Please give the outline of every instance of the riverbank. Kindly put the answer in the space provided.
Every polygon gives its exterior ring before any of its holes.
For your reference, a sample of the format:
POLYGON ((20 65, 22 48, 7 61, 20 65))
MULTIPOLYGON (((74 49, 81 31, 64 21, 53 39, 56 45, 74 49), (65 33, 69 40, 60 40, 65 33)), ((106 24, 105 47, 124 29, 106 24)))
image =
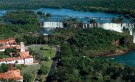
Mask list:
POLYGON ((117 53, 110 54, 106 54, 98 55, 98 57, 103 56, 109 57, 122 55, 125 54, 126 54, 131 51, 133 50, 131 49, 127 49, 129 50, 120 50, 115 52, 117 53))

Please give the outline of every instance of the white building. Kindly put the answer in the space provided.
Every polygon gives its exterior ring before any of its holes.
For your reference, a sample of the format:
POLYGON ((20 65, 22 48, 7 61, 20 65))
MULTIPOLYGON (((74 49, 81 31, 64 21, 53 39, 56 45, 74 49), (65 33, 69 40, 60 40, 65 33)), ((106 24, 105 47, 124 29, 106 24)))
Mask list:
POLYGON ((20 49, 19 54, 20 56, 19 57, 7 58, 0 59, 0 64, 4 63, 7 64, 23 64, 28 65, 33 64, 33 59, 32 55, 30 55, 28 50, 26 50, 26 49, 23 42, 21 42, 20 48, 19 51, 20 49))
POLYGON ((22 64, 29 65, 33 63, 33 57, 29 57, 31 58, 6 58, 0 59, 0 64, 4 63, 7 64, 22 64))

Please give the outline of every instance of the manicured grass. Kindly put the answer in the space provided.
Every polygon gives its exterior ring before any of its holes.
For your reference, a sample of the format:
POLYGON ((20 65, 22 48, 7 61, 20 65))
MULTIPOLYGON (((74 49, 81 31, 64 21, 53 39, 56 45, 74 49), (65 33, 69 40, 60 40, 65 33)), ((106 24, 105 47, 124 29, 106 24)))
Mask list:
POLYGON ((53 47, 51 47, 47 45, 42 45, 44 46, 35 46, 31 47, 31 49, 37 52, 38 52, 44 56, 48 57, 53 58, 56 52, 56 49, 53 47), (39 48, 44 48, 42 50, 39 48))
POLYGON ((15 67, 20 67, 21 71, 21 74, 24 78, 25 74, 29 74, 32 78, 31 77, 31 82, 33 82, 35 78, 37 70, 38 70, 40 65, 39 64, 36 64, 32 65, 18 65, 15 67))
MULTIPOLYGON (((48 73, 50 70, 51 65, 53 61, 52 59, 55 55, 56 53, 56 49, 57 48, 46 45, 40 45, 42 46, 38 45, 39 46, 34 45, 36 46, 31 46, 30 48, 44 57, 48 57, 50 59, 47 61, 40 61, 48 68, 46 69, 48 73)), ((47 72, 47 74, 43 74, 41 75, 42 81, 43 82, 45 81, 48 74, 47 72)))
POLYGON ((46 80, 48 73, 49 73, 52 62, 52 60, 50 60, 42 62, 45 64, 46 67, 47 65, 47 69, 46 69, 48 72, 47 74, 43 74, 41 75, 42 81, 42 82, 46 81, 46 80))

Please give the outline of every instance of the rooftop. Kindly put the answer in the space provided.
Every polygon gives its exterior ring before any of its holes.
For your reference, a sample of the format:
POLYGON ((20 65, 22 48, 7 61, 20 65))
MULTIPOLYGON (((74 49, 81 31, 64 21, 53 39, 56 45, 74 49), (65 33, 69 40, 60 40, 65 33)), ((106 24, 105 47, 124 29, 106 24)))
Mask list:
POLYGON ((23 79, 23 76, 21 76, 20 71, 21 70, 12 70, 8 71, 4 73, 0 73, 0 79, 8 79, 6 80, 10 79, 19 80, 23 79))
POLYGON ((14 38, 7 38, 9 39, 1 40, 0 39, 0 44, 7 44, 5 43, 15 44, 16 42, 14 38))

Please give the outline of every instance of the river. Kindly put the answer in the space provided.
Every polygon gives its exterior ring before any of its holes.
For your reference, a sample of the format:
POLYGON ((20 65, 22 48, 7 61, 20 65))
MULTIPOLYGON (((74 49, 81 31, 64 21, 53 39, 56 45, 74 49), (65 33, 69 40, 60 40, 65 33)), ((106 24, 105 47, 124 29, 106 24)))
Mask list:
MULTIPOLYGON (((74 18, 75 18, 79 21, 81 21, 85 23, 86 23, 92 18, 96 19, 97 22, 111 22, 112 17, 113 18, 117 18, 119 16, 123 16, 119 14, 111 14, 100 12, 89 12, 77 11, 69 9, 60 9, 46 8, 41 8, 34 11, 38 12, 36 11, 42 11, 43 12, 52 14, 52 17, 49 18, 48 21, 62 21, 71 17, 74 18)), ((124 22, 128 22, 128 19, 127 19, 123 17, 124 21, 124 22)))
POLYGON ((120 63, 121 63, 131 66, 135 66, 135 51, 131 51, 127 53, 122 55, 114 56, 104 57, 105 59, 113 61, 120 63))
MULTIPOLYGON (((73 17, 71 18, 75 18, 79 21, 86 23, 92 18, 96 19, 98 23, 99 22, 111 22, 112 17, 113 18, 117 18, 119 16, 123 16, 119 14, 111 14, 100 12, 89 12, 77 11, 69 9, 60 9, 46 8, 40 8, 33 11, 36 11, 34 12, 41 11, 46 13, 50 13, 52 15, 48 20, 42 19, 41 18, 41 22, 48 21, 63 21, 64 20, 73 17)), ((0 10, 0 16, 1 16, 5 15, 7 11, 13 11, 11 10, 0 10)), ((127 19, 123 17, 124 21, 124 22, 128 22, 128 19, 127 19)))

